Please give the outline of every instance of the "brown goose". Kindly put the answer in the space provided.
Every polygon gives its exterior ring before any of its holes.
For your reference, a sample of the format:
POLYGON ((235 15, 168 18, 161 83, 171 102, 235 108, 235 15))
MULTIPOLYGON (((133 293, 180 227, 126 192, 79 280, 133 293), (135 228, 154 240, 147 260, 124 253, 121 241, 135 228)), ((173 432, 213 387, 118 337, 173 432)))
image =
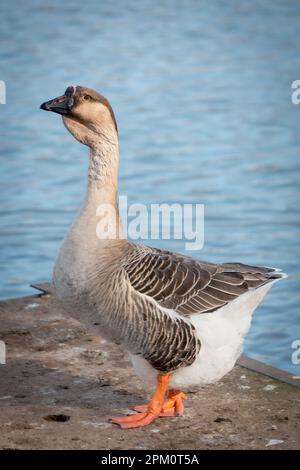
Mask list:
POLYGON ((53 279, 57 295, 62 301, 67 312, 88 326, 97 327, 103 336, 121 344, 130 353, 135 370, 145 382, 157 386, 148 405, 135 407, 137 414, 111 420, 123 428, 146 426, 159 416, 179 416, 184 412, 183 401, 186 397, 179 389, 215 382, 232 369, 241 351, 243 339, 250 326, 252 314, 272 285, 286 275, 273 268, 248 266, 238 263, 214 264, 200 261, 182 255, 131 243, 122 236, 122 228, 117 205, 118 175, 118 134, 116 121, 111 106, 103 96, 88 88, 70 86, 62 96, 41 105, 42 109, 61 114, 65 126, 76 139, 90 148, 88 183, 87 193, 82 207, 62 245, 55 264, 53 279), (99 205, 115 209, 108 212, 107 221, 118 229, 115 239, 99 235, 96 228, 99 221, 99 205))

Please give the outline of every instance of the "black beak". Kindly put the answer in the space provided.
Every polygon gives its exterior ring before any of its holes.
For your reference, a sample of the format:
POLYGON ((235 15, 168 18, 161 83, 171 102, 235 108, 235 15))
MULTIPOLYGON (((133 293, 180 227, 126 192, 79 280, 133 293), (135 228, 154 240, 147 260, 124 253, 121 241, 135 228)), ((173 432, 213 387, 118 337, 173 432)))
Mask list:
POLYGON ((57 113, 61 115, 66 115, 70 114, 71 109, 73 105, 73 98, 70 96, 66 95, 62 95, 62 96, 56 98, 52 100, 45 102, 41 104, 40 109, 57 113))

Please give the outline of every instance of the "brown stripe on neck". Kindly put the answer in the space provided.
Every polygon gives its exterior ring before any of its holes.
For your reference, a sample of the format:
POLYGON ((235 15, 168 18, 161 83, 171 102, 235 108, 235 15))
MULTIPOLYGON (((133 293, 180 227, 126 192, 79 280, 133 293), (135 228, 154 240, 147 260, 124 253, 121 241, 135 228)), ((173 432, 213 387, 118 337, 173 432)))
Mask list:
POLYGON ((100 97, 99 101, 105 106, 106 106, 109 111, 113 122, 117 133, 118 133, 118 129, 116 120, 113 109, 112 108, 109 102, 104 96, 100 95, 100 97))

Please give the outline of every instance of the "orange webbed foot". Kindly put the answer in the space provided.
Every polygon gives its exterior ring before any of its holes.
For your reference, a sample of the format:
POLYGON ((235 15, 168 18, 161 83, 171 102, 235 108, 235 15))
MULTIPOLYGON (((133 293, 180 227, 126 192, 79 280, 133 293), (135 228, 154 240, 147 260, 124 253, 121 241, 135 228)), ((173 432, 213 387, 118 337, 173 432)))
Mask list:
MULTIPOLYGON (((159 417, 171 417, 182 416, 184 412, 183 400, 187 400, 187 396, 182 392, 173 390, 169 390, 168 399, 164 401, 162 408, 159 414, 159 417)), ((138 405, 133 408, 137 412, 142 413, 146 412, 149 405, 138 405)))
POLYGON ((129 429, 134 428, 143 427, 148 425, 155 420, 158 416, 156 413, 150 412, 143 412, 145 413, 141 413, 125 417, 117 418, 112 418, 111 422, 118 425, 123 429, 129 429))
MULTIPOLYGON (((170 374, 159 374, 157 378, 157 385, 156 390, 149 404, 137 411, 142 411, 141 413, 125 417, 115 418, 112 419, 111 422, 118 425, 123 429, 128 429, 142 427, 147 426, 163 413, 163 407, 165 399, 165 395, 167 391, 170 378, 170 374)), ((163 415, 167 417, 167 413, 172 413, 167 408, 163 415)), ((172 414, 168 414, 168 416, 172 416, 172 414)))

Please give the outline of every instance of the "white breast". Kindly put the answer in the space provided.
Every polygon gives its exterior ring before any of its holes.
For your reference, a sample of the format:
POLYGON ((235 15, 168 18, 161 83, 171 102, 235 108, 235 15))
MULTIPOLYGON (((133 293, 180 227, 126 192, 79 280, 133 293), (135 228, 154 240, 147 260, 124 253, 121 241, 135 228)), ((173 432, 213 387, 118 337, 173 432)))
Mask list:
POLYGON ((98 220, 95 216, 96 212, 94 201, 87 200, 75 219, 61 246, 55 263, 53 275, 53 280, 57 296, 62 300, 75 292, 78 294, 85 289, 89 273, 93 266, 98 255, 99 247, 99 240, 96 233, 96 225, 98 220))

